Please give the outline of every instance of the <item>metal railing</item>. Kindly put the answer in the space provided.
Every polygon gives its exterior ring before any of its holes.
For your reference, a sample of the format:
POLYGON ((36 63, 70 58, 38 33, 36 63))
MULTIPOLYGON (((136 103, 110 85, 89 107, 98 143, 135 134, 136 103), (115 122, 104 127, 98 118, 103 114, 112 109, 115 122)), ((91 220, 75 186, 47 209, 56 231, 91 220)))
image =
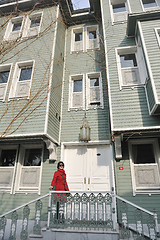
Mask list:
POLYGON ((159 229, 157 217, 157 213, 151 212, 129 201, 121 197, 116 195, 117 203, 117 218, 120 228, 120 238, 123 239, 129 239, 131 236, 131 231, 132 231, 134 235, 134 239, 140 240, 148 238, 154 240, 159 239, 159 229))
POLYGON ((77 228, 94 229, 115 230, 116 226, 115 225, 116 220, 115 217, 115 204, 113 196, 110 192, 85 192, 79 191, 78 193, 73 191, 69 192, 60 192, 51 191, 49 198, 48 225, 47 223, 48 228, 69 228, 67 227, 77 228), (70 196, 65 196, 66 193, 70 196), (57 193, 60 193, 59 197, 57 193))

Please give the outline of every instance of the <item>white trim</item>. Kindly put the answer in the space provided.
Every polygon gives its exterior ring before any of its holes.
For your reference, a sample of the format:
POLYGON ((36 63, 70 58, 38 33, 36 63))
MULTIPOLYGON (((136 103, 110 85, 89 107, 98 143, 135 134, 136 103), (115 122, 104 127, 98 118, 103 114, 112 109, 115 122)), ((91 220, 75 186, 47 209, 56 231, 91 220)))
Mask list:
POLYGON ((100 42, 99 35, 100 37, 99 29, 99 25, 89 25, 91 26, 86 26, 85 32, 86 38, 86 42, 85 46, 86 44, 86 49, 85 50, 87 51, 96 49, 100 49, 100 42), (89 29, 91 29, 91 28, 95 29, 92 31, 96 31, 96 37, 97 47, 91 48, 89 46, 89 40, 90 42, 89 35, 89 29))
POLYGON ((85 39, 85 33, 84 26, 81 27, 73 28, 72 27, 71 34, 71 54, 75 52, 81 52, 81 51, 83 52, 85 48, 84 49, 85 39), (75 33, 81 33, 82 31, 82 49, 75 50, 75 33))
MULTIPOLYGON (((17 1, 14 2, 1 5, 0 4, 0 8, 3 8, 8 6, 17 5, 17 1)), ((31 0, 19 0, 18 3, 19 4, 27 2, 31 2, 31 0)))
POLYGON ((160 28, 154 28, 154 29, 157 39, 159 47, 160 47, 160 28), (158 32, 159 32, 159 33, 158 34, 158 32))
MULTIPOLYGON (((130 168, 131 166, 131 177, 133 192, 134 197, 135 195, 135 194, 139 193, 139 190, 142 193, 144 191, 147 192, 153 191, 154 193, 153 189, 160 189, 160 186, 155 188, 151 187, 150 188, 146 186, 143 191, 143 187, 142 189, 140 187, 138 192, 138 188, 136 188, 136 184, 135 175, 134 167, 135 165, 133 161, 132 145, 137 144, 152 144, 153 146, 154 153, 155 159, 155 164, 145 164, 147 165, 157 165, 159 170, 158 172, 160 175, 160 168, 159 163, 160 165, 160 159, 159 148, 158 139, 150 138, 148 139, 141 139, 129 140, 128 146, 129 148, 130 168)), ((139 166, 144 164, 138 164, 139 166)), ((159 179, 160 181, 160 177, 159 175, 159 179)))
POLYGON ((142 130, 147 130, 160 129, 160 124, 159 126, 147 127, 141 127, 127 128, 113 128, 113 131, 117 132, 126 131, 142 130))
POLYGON ((159 9, 159 5, 157 1, 158 0, 155 0, 155 2, 157 6, 153 7, 151 7, 145 8, 143 4, 142 0, 140 0, 141 5, 142 9, 144 12, 149 11, 155 10, 159 9))
POLYGON ((88 146, 93 145, 110 145, 111 143, 111 141, 109 140, 101 140, 99 141, 90 141, 85 143, 83 142, 62 142, 61 144, 63 149, 64 146, 86 146, 90 145, 88 146))
POLYGON ((101 72, 89 72, 91 73, 86 73, 86 85, 85 83, 86 89, 86 100, 85 98, 86 102, 86 108, 87 110, 92 109, 96 109, 100 108, 104 109, 104 104, 103 93, 103 89, 102 76, 101 72), (91 106, 90 103, 90 81, 89 83, 90 78, 93 78, 91 77, 95 78, 94 77, 100 79, 99 80, 99 84, 100 96, 100 105, 95 106, 97 105, 95 105, 91 106))
MULTIPOLYGON (((6 85, 4 94, 3 99, 0 99, 0 101, 4 102, 5 100, 7 91, 11 76, 13 65, 13 63, 9 64, 2 64, 0 65, 0 69, 2 69, 4 68, 5 71, 5 68, 9 70, 9 74, 7 83, 0 83, 0 86, 6 85)), ((0 72, 3 72, 3 69, 2 71, 0 70, 0 72)))
POLYGON ((85 101, 84 103, 85 97, 85 74, 74 74, 76 75, 71 75, 69 78, 69 91, 68 106, 68 111, 73 110, 84 110, 85 106, 85 101), (79 107, 73 107, 73 81, 79 80, 78 79, 78 77, 80 81, 82 78, 82 105, 79 107))
POLYGON ((35 65, 35 60, 29 60, 25 61, 18 62, 15 64, 15 68, 13 76, 11 85, 9 93, 8 101, 16 99, 26 98, 29 99, 31 92, 31 88, 32 84, 33 76, 35 65), (21 67, 25 67, 28 66, 32 66, 32 71, 31 78, 29 80, 25 80, 24 83, 26 82, 30 83, 28 84, 29 86, 29 94, 25 96, 17 96, 16 93, 17 87, 17 83, 19 83, 20 71, 21 67))
MULTIPOLYGON (((156 88, 155 86, 153 77, 151 68, 149 59, 147 49, 146 47, 144 38, 142 29, 140 21, 138 21, 138 25, 139 31, 140 34, 143 47, 144 53, 146 57, 146 62, 149 74, 152 87, 153 91, 153 94, 155 99, 155 103, 159 102, 158 101, 158 97, 156 92, 156 88)), ((149 105, 148 108, 151 113, 149 105)), ((147 96, 147 91, 146 94, 147 96)))
POLYGON ((109 54, 105 54, 108 52, 107 47, 107 41, 106 26, 104 20, 104 11, 103 13, 104 7, 103 9, 102 5, 103 7, 102 0, 100 0, 102 19, 103 30, 104 40, 105 55, 106 65, 106 74, 107 80, 108 92, 109 98, 108 96, 109 105, 110 119, 111 131, 113 127, 113 118, 112 111, 111 96, 110 83, 109 70, 108 55, 109 54))
POLYGON ((49 82, 48 91, 48 96, 46 110, 45 124, 44 127, 44 133, 47 134, 48 125, 49 111, 50 100, 51 90, 52 82, 53 70, 53 66, 55 59, 54 60, 55 52, 56 41, 57 35, 58 22, 59 12, 59 5, 57 6, 56 21, 54 35, 53 41, 52 56, 51 55, 50 74, 49 82))

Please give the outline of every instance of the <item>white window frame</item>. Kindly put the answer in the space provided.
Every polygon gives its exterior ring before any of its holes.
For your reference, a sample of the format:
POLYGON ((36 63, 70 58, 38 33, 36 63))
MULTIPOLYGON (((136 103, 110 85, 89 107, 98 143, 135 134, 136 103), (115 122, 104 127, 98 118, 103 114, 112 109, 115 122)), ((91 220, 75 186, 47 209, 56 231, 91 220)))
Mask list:
MULTIPOLYGON (((144 73, 140 73, 139 70, 139 63, 137 51, 137 46, 131 46, 127 47, 117 48, 115 49, 116 53, 116 56, 118 72, 119 80, 120 90, 122 90, 122 88, 127 87, 133 87, 138 86, 136 87, 144 85, 146 80, 146 76, 145 78, 144 76, 142 80, 142 74, 144 73), (135 54, 136 59, 137 63, 137 67, 134 67, 133 68, 137 69, 137 70, 139 77, 139 81, 138 83, 126 84, 128 85, 124 84, 123 83, 122 73, 121 66, 120 55, 124 55, 127 54, 135 54)), ((125 68, 127 69, 131 69, 132 67, 131 68, 125 68)), ((125 69, 124 67, 123 69, 125 69)))
POLYGON ((160 157, 158 140, 154 139, 150 138, 152 139, 147 139, 133 140, 129 141, 129 155, 130 159, 131 173, 132 183, 133 191, 133 195, 136 195, 137 193, 141 194, 140 193, 144 194, 145 193, 153 193, 160 192, 160 157), (148 166, 149 165, 157 165, 158 169, 159 186, 157 187, 141 187, 136 188, 136 184, 135 173, 134 166, 136 165, 142 166, 144 165, 148 166), (154 153, 155 159, 155 164, 134 164, 134 160, 132 154, 132 145, 134 145, 135 144, 152 144, 153 146, 154 153))
POLYGON ((84 109, 84 104, 85 94, 84 96, 85 92, 85 87, 84 78, 84 74, 76 74, 78 75, 74 75, 70 76, 69 83, 69 101, 68 106, 69 106, 68 110, 75 109, 73 110, 84 109), (74 87, 73 82, 80 79, 82 79, 82 105, 79 107, 74 107, 73 104, 73 85, 74 87))
POLYGON ((10 91, 9 96, 9 100, 17 98, 19 99, 20 98, 29 98, 30 94, 32 81, 33 77, 34 67, 35 65, 35 61, 33 60, 28 61, 20 62, 16 63, 15 68, 14 75, 13 73, 13 78, 10 91), (19 80, 21 68, 26 67, 28 66, 32 66, 32 70, 31 79, 23 81, 20 84, 19 80), (28 89, 28 93, 25 93, 21 95, 22 94, 17 94, 17 90, 19 86, 20 85, 22 86, 20 87, 25 87, 25 84, 28 89))
POLYGON ((155 3, 158 5, 154 7, 151 7, 145 8, 143 4, 143 1, 141 0, 140 1, 142 8, 143 11, 148 11, 155 10, 159 8, 159 4, 158 4, 157 0, 155 0, 155 3))
POLYGON ((100 45, 99 47, 100 43, 99 45, 99 29, 98 25, 94 25, 90 26, 87 26, 86 29, 86 50, 88 50, 99 49, 100 45), (89 32, 92 31, 96 31, 96 39, 89 39, 89 32), (93 42, 93 45, 96 45, 93 47, 90 46, 90 42, 93 42))
POLYGON ((31 37, 34 36, 39 35, 42 23, 43 12, 38 12, 36 13, 32 13, 31 15, 27 15, 25 23, 23 32, 23 36, 22 36, 23 38, 27 37, 31 37), (36 27, 30 28, 31 22, 32 19, 36 18, 38 17, 42 18, 40 20, 40 25, 36 27))
POLYGON ((84 34, 85 36, 84 31, 84 27, 80 27, 76 28, 73 28, 71 32, 71 51, 74 52, 84 51, 84 41, 85 43, 84 34), (82 31, 82 47, 78 49, 75 49, 75 34, 77 33, 81 33, 82 31))
POLYGON ((43 166, 44 150, 44 144, 38 143, 40 144, 24 144, 20 146, 20 149, 18 158, 17 169, 16 173, 15 184, 13 193, 36 193, 40 194, 41 189, 42 171, 43 166), (21 187, 20 184, 22 173, 23 168, 30 169, 35 168, 39 169, 39 183, 37 187, 21 187), (42 149, 41 166, 23 166, 24 162, 25 152, 26 149, 33 149, 36 148, 40 148, 42 149))
POLYGON ((128 13, 131 13, 131 9, 130 5, 129 0, 121 0, 120 2, 117 0, 109 0, 110 9, 112 24, 116 23, 120 23, 128 21, 127 20, 128 13), (119 4, 121 3, 125 3, 126 11, 122 12, 116 13, 113 12, 113 5, 119 4), (117 20, 116 21, 115 16, 119 16, 117 15, 122 16, 122 20, 117 20))
MULTIPOLYGON (((94 72, 90 73, 87 73, 86 76, 86 105, 87 109, 91 109, 104 108, 103 94, 102 79, 101 72, 94 72), (90 100, 90 78, 98 78, 99 80, 99 88, 98 86, 100 93, 100 105, 90 105, 91 101, 90 100)), ((96 86, 95 88, 97 88, 96 86)))
POLYGON ((5 101, 6 94, 10 78, 11 74, 12 66, 12 64, 2 64, 4 65, 0 65, 0 72, 7 71, 9 71, 9 74, 7 83, 0 83, 0 93, 1 91, 3 96, 0 95, 0 101, 5 101))
POLYGON ((16 152, 17 150, 16 155, 15 163, 14 167, 8 167, 10 166, 4 167, 5 166, 0 166, 0 171, 4 172, 3 171, 3 170, 5 171, 9 170, 13 172, 12 174, 12 177, 11 186, 0 186, 0 192, 6 192, 13 193, 14 183, 16 171, 17 165, 18 149, 18 145, 11 144, 7 146, 6 143, 4 146, 3 143, 0 147, 0 153, 1 155, 1 151, 4 150, 14 150, 15 148, 16 152), (13 168, 13 171, 12 170, 13 168))
POLYGON ((155 32, 157 39, 159 47, 160 47, 160 28, 155 28, 155 32))
POLYGON ((16 40, 16 39, 21 37, 23 29, 24 24, 24 20, 25 20, 24 16, 18 16, 20 17, 16 17, 9 20, 6 30, 4 37, 4 40, 8 41, 9 40, 16 40), (15 23, 20 21, 21 20, 22 20, 21 29, 17 31, 13 31, 12 32, 13 26, 15 23))

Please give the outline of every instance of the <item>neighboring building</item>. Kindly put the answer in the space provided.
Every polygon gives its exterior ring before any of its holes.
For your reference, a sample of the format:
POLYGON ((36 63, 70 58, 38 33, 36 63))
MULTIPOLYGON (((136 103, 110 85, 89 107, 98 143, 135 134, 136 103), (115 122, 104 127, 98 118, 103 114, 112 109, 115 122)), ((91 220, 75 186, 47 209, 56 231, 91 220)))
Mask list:
MULTIPOLYGON (((33 232, 41 236, 41 227, 46 225, 51 228, 68 227, 75 226, 74 234, 82 235, 84 228, 91 230, 85 230, 86 238, 93 239, 91 229, 96 239, 117 239, 120 232, 120 239, 145 239, 145 235, 151 239, 158 239, 158 229, 157 216, 153 212, 159 213, 160 190, 159 165, 159 131, 160 127, 159 106, 159 69, 160 19, 159 0, 90 0, 90 8, 74 10, 71 0, 53 1, 45 0, 13 1, 5 0, 0 2, 0 37, 1 41, 0 70, 0 190, 1 215, 11 209, 11 222, 5 222, 5 218, 0 218, 0 232, 3 240, 5 224, 9 230, 10 239, 17 239, 15 235, 16 231, 17 216, 13 209, 26 204, 21 221, 22 228, 21 239, 28 239, 27 231, 34 225, 33 232), (69 188, 73 191, 64 204, 59 203, 59 218, 57 222, 56 206, 53 197, 48 204, 49 187, 57 164, 60 160, 64 161, 69 188), (28 221, 28 205, 36 202, 35 221, 33 225, 34 214, 32 210, 30 221, 28 221), (44 221, 40 227, 40 218, 44 221), (43 199, 37 201, 38 196, 43 199), (43 211, 41 202, 43 200, 43 211)), ((51 232, 45 231, 44 239, 59 239, 51 232)), ((75 235, 77 239, 84 236, 75 235)))

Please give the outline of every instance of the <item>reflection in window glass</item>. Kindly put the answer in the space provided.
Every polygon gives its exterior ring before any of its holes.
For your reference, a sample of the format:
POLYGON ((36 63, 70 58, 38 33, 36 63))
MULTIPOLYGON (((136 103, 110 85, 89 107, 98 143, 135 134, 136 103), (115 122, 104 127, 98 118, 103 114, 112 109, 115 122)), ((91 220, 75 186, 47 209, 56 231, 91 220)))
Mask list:
POLYGON ((82 92, 82 80, 74 80, 73 92, 82 92))
POLYGON ((6 149, 8 150, 3 150, 1 151, 0 162, 0 166, 6 166, 4 167, 9 166, 14 166, 16 158, 16 151, 18 150, 14 149, 6 149))
POLYGON ((39 166, 41 165, 42 149, 26 149, 25 151, 24 166, 39 166))
POLYGON ((41 16, 31 19, 31 21, 30 28, 39 27, 40 25, 41 16))
POLYGON ((126 11, 126 8, 125 3, 120 3, 122 4, 117 4, 113 5, 113 12, 115 13, 122 12, 126 11))
POLYGON ((123 68, 132 67, 136 67, 137 66, 137 62, 136 59, 135 54, 127 54, 123 55, 120 55, 121 67, 123 68))
POLYGON ((21 71, 19 81, 30 80, 31 78, 32 71, 32 67, 24 67, 26 68, 21 68, 21 71))
POLYGON ((9 72, 10 71, 2 71, 4 72, 0 72, 0 83, 7 83, 8 82, 9 72))
POLYGON ((82 32, 80 33, 75 33, 75 41, 77 42, 78 41, 82 41, 82 32))
POLYGON ((100 86, 99 85, 99 78, 90 78, 90 87, 100 86))
POLYGON ((154 151, 153 146, 152 144, 139 144, 135 145, 132 145, 132 149, 134 161, 135 164, 144 164, 155 163, 154 151))
POLYGON ((144 8, 156 7, 157 5, 155 1, 156 0, 142 0, 144 8))
POLYGON ((96 39, 97 35, 96 36, 96 31, 89 31, 89 39, 96 39))
POLYGON ((22 21, 20 22, 13 23, 13 27, 12 31, 20 31, 22 23, 22 21))

